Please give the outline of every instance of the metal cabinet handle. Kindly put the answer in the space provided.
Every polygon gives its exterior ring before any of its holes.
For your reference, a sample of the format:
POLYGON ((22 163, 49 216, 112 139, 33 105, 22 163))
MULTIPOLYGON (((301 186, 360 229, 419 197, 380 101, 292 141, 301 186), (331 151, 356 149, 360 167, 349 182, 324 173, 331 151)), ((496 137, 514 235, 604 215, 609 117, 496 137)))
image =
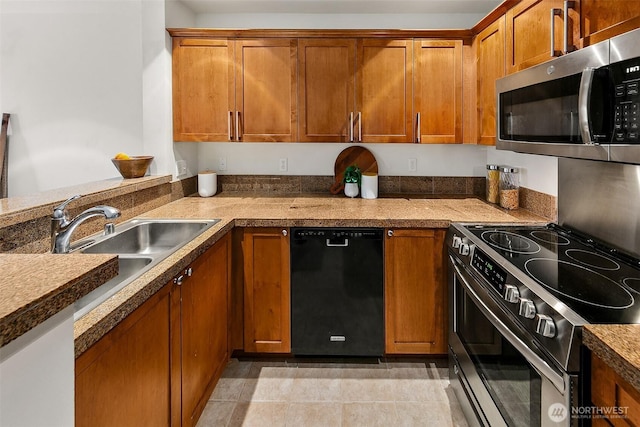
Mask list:
POLYGON ((352 142, 354 141, 354 113, 352 112, 350 112, 349 127, 349 141, 352 142))
POLYGON ((394 233, 394 231, 392 230, 388 230, 387 233, 388 237, 393 237, 394 233))
POLYGON ((558 16, 562 14, 562 10, 554 8, 550 9, 550 57, 554 57, 559 55, 556 55, 555 44, 555 16, 558 16))
POLYGON ((228 120, 228 131, 229 141, 232 141, 233 139, 232 123, 233 119, 233 112, 231 111, 229 111, 228 120))
POLYGON ((173 283, 179 286, 181 286, 184 280, 184 276, 183 275, 177 276, 179 277, 174 278, 173 283))
POLYGON ((242 135, 240 133, 240 112, 238 111, 236 111, 236 124, 235 122, 236 140, 239 141, 240 141, 242 135))
POLYGON ((421 143, 421 114, 419 111, 417 114, 417 136, 416 141, 417 143, 421 143))
POLYGON ((362 113, 360 112, 359 111, 357 116, 358 126, 358 142, 362 142, 362 113))
POLYGON ((285 229, 282 230, 282 235, 286 237, 288 234, 287 230, 285 229))
POLYGON ((184 273, 187 277, 191 277, 193 273, 193 268, 191 267, 187 267, 189 268, 186 268, 184 273))
POLYGON ((575 1, 569 1, 565 0, 563 5, 564 19, 563 47, 563 53, 567 53, 571 52, 575 50, 574 46, 569 47, 568 42, 569 20, 569 9, 575 9, 575 1))

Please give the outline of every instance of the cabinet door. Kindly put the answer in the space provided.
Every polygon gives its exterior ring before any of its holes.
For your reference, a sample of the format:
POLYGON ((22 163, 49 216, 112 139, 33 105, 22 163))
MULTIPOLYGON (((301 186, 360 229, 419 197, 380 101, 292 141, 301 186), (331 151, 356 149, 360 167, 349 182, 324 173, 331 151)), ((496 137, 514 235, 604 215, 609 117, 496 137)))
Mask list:
POLYGON ((387 354, 446 354, 447 331, 446 306, 446 272, 444 252, 444 230, 422 229, 388 230, 385 245, 385 348, 387 354))
POLYGON ((225 40, 173 38, 173 141, 229 141, 233 137, 234 127, 232 123, 235 108, 233 48, 233 43, 225 40))
POLYGON ((228 267, 229 238, 226 236, 189 266, 191 277, 186 277, 180 287, 181 299, 181 342, 182 426, 194 426, 206 404, 211 393, 228 359, 227 342, 228 267))
POLYGON ((580 12, 580 20, 579 25, 573 24, 578 34, 574 34, 574 39, 581 39, 581 46, 587 46, 602 41, 623 33, 640 27, 640 1, 634 0, 579 0, 580 12))
POLYGON ((144 425, 165 426, 170 425, 170 401, 171 397, 170 380, 170 285, 167 285, 137 309, 78 358, 75 363, 75 426, 140 426, 144 425))
MULTIPOLYGON (((599 357, 592 353, 591 356, 591 400, 593 405, 603 409, 603 414, 611 414, 611 408, 617 408, 624 413, 619 413, 617 417, 608 418, 608 421, 614 426, 635 426, 640 425, 640 392, 619 375, 599 357)), ((602 426, 608 423, 601 423, 602 426)))
POLYGON ((276 38, 261 40, 236 40, 236 97, 238 140, 248 142, 288 142, 295 141, 297 137, 297 123, 296 119, 297 105, 297 40, 276 38))
POLYGON ((355 112, 355 63, 356 41, 351 39, 300 39, 299 44, 299 80, 300 142, 349 142, 353 140, 353 127, 352 116, 355 112))
POLYGON ((250 228, 245 230, 243 241, 244 269, 244 347, 246 352, 264 352, 287 353, 291 352, 290 337, 290 270, 288 230, 277 228, 250 228))
POLYGON ((495 86, 495 81, 505 75, 505 45, 504 16, 500 18, 478 34, 474 41, 477 57, 477 120, 478 134, 477 143, 484 145, 495 145, 496 139, 496 106, 497 100, 495 86))
MULTIPOLYGON (((563 2, 558 0, 524 0, 506 12, 507 52, 507 63, 506 68, 507 74, 512 73, 552 59, 550 44, 551 18, 550 10, 555 9, 562 10, 563 2)), ((563 16, 554 16, 552 20, 555 24, 554 39, 554 50, 560 50, 563 41, 562 36, 563 16)))
POLYGON ((357 119, 355 125, 358 142, 413 142, 412 83, 412 71, 413 55, 412 40, 360 39, 357 44, 357 68, 356 91, 357 119))
POLYGON ((428 40, 415 40, 414 45, 414 59, 415 63, 414 76, 414 110, 417 117, 421 117, 416 126, 417 142, 424 143, 462 143, 462 41, 428 40))

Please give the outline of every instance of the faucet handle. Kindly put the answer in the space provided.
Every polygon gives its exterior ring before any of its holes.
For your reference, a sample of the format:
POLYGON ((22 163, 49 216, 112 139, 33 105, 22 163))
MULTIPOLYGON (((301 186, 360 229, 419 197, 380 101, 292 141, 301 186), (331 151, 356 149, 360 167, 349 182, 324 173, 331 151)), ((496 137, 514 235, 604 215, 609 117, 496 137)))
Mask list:
POLYGON ((66 218, 66 206, 71 202, 81 197, 81 195, 80 194, 76 194, 68 199, 67 200, 56 207, 54 207, 53 213, 52 217, 55 219, 66 218))

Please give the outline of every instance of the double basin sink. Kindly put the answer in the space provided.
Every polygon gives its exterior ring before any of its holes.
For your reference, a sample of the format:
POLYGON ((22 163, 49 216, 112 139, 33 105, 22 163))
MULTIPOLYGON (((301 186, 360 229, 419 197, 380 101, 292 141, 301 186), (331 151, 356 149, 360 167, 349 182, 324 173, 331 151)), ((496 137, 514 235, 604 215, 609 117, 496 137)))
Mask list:
POLYGON ((82 240, 74 244, 72 251, 89 254, 118 254, 119 274, 74 303, 74 320, 77 320, 120 290, 193 239, 220 221, 219 219, 211 220, 140 219, 134 219, 117 225, 114 232, 110 234, 90 237, 82 240))

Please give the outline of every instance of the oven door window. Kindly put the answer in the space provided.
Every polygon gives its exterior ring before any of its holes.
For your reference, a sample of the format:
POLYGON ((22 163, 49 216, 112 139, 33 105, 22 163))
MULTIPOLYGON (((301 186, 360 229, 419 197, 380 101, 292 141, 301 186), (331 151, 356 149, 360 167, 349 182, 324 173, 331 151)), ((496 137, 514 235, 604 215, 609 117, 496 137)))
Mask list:
MULTIPOLYGON (((477 371, 498 409, 508 426, 540 426, 541 390, 541 377, 531 366, 527 361, 498 331, 476 306, 465 292, 457 303, 457 333, 471 358, 477 371)), ((459 287, 458 292, 464 291, 459 287)))

